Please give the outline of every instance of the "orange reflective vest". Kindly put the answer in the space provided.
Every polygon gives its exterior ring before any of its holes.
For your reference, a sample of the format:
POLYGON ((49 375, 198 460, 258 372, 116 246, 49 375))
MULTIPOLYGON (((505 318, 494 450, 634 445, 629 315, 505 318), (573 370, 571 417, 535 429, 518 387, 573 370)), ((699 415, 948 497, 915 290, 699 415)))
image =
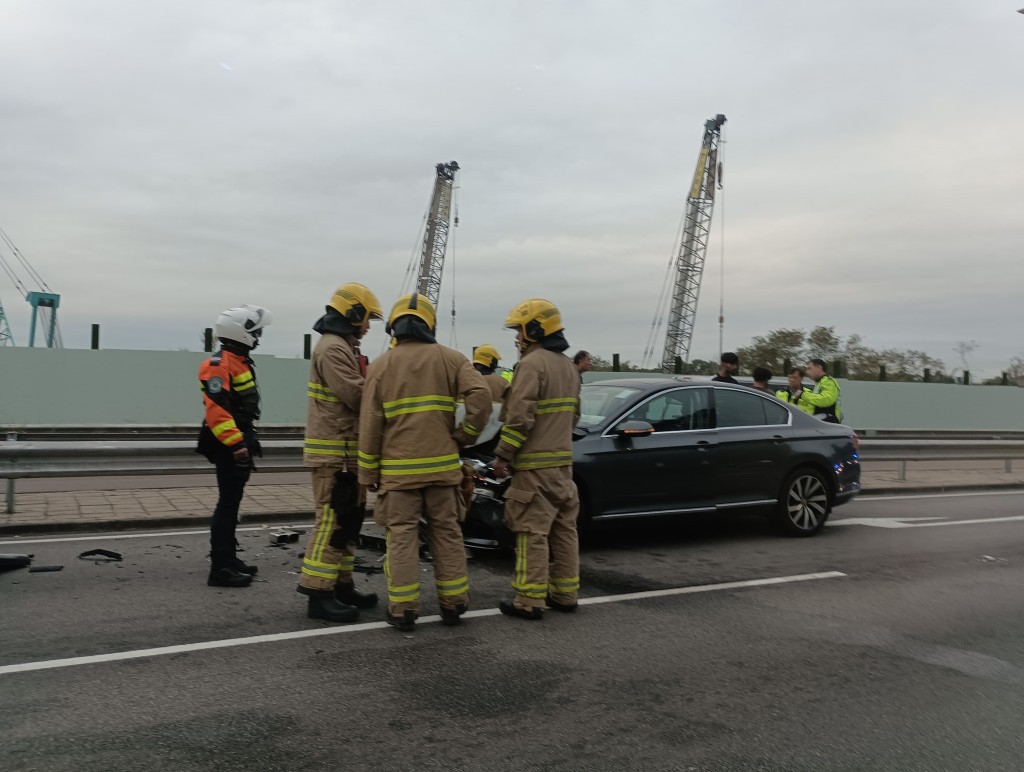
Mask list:
POLYGON ((244 433, 252 431, 254 421, 260 417, 259 394, 251 359, 227 350, 220 350, 202 363, 199 369, 199 377, 205 411, 204 423, 217 441, 227 448, 234 449, 244 442, 244 433))

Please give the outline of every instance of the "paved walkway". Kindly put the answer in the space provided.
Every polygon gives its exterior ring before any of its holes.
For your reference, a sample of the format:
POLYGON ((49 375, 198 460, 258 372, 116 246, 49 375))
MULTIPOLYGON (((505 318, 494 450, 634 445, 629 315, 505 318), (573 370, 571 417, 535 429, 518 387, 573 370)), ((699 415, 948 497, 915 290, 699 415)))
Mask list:
MULTIPOLYGON (((23 534, 43 531, 96 530, 145 526, 201 526, 207 523, 217 497, 216 486, 199 487, 72 491, 17 494, 15 514, 0 513, 0 534, 23 534)), ((897 471, 864 471, 863 493, 869 495, 987 489, 1024 489, 1024 471, 966 470, 914 470, 910 468, 904 481, 899 480, 897 471)), ((249 522, 293 521, 313 518, 311 487, 307 484, 248 485, 241 509, 242 520, 249 522)))

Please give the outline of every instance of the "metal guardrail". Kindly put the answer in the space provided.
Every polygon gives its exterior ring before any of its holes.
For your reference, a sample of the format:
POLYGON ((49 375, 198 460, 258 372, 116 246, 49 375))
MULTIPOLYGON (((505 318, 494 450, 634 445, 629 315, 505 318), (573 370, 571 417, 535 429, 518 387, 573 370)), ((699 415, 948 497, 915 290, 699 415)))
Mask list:
MULTIPOLYGON (((212 466, 205 458, 195 452, 195 439, 184 441, 113 441, 29 442, 9 441, 0 443, 0 479, 6 479, 6 513, 14 513, 15 480, 29 478, 87 477, 100 476, 144 476, 193 474, 212 471, 212 466)), ((256 461, 260 472, 293 472, 303 470, 301 440, 261 440, 263 456, 256 461)))
POLYGON ((1013 472, 1013 459, 1024 458, 1024 440, 972 440, 924 439, 908 440, 860 439, 861 459, 868 461, 899 461, 898 480, 906 480, 907 463, 915 461, 965 460, 1003 460, 1005 473, 1013 472))
MULTIPOLYGON (((10 437, 7 442, 0 442, 0 479, 6 479, 6 513, 14 513, 15 480, 22 478, 175 475, 209 472, 212 468, 206 459, 196 453, 194 439, 171 441, 126 440, 22 442, 10 437)), ((862 461, 899 461, 899 480, 905 480, 907 464, 916 461, 956 460, 1003 460, 1006 473, 1012 472, 1014 459, 1024 458, 1024 440, 878 439, 860 439, 862 461)), ((261 472, 292 472, 303 470, 301 440, 269 440, 261 440, 264 456, 256 462, 261 472)))

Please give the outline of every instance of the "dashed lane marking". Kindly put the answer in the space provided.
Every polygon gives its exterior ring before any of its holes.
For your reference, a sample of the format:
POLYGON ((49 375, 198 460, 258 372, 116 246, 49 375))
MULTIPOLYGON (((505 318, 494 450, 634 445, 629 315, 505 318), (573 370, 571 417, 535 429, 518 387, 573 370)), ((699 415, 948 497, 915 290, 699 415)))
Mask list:
MULTIPOLYGON (((0 675, 159 656, 230 647, 333 635, 349 634, 388 627, 384 621, 358 624, 195 643, 61 659, 47 660, 0 666, 0 675)), ((837 571, 823 572, 666 589, 580 599, 580 605, 589 605, 745 588, 777 585, 799 582, 844 577, 844 573, 837 571)), ((466 612, 467 619, 494 616, 500 613, 497 607, 466 612)), ((440 616, 434 615, 418 619, 418 625, 440 622, 440 616)))

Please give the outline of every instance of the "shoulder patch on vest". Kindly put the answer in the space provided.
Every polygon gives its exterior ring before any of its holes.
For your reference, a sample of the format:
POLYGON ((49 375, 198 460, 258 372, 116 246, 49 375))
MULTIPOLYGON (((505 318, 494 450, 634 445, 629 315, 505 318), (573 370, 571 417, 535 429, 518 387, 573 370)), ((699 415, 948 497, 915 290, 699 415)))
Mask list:
POLYGON ((219 377, 213 377, 208 380, 207 385, 207 391, 211 394, 216 394, 222 391, 223 387, 223 380, 219 377))

